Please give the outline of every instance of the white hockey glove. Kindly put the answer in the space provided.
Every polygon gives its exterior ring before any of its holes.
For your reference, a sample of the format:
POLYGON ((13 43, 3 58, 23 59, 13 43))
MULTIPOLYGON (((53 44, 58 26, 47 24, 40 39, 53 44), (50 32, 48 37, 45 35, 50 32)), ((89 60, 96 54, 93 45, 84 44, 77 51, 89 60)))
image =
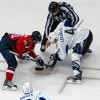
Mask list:
POLYGON ((23 53, 22 56, 23 56, 23 60, 30 60, 30 58, 28 54, 27 53, 23 53))
POLYGON ((38 66, 43 66, 44 65, 44 61, 42 59, 38 54, 36 58, 35 57, 36 63, 38 66))

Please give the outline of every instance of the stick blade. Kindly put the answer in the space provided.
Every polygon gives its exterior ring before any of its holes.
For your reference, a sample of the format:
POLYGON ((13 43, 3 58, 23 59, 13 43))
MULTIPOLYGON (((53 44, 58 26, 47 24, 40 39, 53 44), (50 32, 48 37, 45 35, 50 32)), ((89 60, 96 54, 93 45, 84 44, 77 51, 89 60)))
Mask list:
MULTIPOLYGON (((45 68, 42 70, 36 70, 34 69, 36 68, 32 67, 31 71, 33 74, 40 75, 49 75, 54 74, 58 72, 58 68, 45 68)), ((36 67, 37 67, 37 66, 36 65, 36 67)))

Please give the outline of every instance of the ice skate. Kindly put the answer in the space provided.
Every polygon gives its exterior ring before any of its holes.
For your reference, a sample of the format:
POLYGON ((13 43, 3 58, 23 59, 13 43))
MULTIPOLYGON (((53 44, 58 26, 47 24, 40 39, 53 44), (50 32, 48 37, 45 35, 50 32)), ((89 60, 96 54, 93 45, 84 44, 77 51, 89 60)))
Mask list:
POLYGON ((11 90, 15 91, 17 89, 17 85, 14 85, 11 81, 5 80, 5 81, 2 88, 4 90, 11 90))
POLYGON ((81 73, 73 77, 70 77, 67 79, 67 83, 71 83, 72 84, 73 83, 80 84, 82 79, 82 71, 79 72, 81 73))
POLYGON ((41 45, 40 51, 43 52, 47 49, 46 48, 45 45, 41 45))

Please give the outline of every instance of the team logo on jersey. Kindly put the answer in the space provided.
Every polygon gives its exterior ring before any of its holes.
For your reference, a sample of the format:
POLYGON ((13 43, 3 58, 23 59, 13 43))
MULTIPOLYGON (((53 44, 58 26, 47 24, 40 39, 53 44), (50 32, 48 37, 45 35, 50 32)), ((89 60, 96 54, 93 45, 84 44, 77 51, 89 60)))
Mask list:
POLYGON ((27 41, 26 40, 23 41, 25 46, 26 44, 27 46, 27 41))

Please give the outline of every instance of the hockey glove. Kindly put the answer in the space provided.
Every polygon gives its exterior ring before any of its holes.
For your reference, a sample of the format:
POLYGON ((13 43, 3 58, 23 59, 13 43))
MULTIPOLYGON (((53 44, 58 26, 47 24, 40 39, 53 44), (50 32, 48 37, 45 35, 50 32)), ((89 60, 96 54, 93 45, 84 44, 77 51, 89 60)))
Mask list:
POLYGON ((50 56, 50 60, 57 60, 57 54, 51 54, 50 56))
POLYGON ((18 59, 25 60, 30 60, 30 58, 27 53, 23 53, 22 55, 17 56, 18 59))
POLYGON ((28 56, 23 56, 23 60, 30 60, 30 57, 28 56))
POLYGON ((42 59, 38 54, 36 58, 35 57, 36 63, 38 66, 43 66, 44 65, 44 61, 42 59))

